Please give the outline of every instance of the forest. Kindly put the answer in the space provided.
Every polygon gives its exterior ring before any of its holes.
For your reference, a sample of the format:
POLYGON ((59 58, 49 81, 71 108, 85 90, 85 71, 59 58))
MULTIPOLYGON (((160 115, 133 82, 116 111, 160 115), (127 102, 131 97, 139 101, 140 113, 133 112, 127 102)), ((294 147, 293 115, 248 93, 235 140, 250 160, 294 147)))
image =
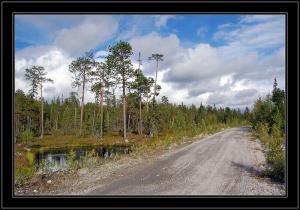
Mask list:
MULTIPOLYGON (((79 92, 70 92, 69 96, 59 96, 55 97, 50 101, 45 101, 43 97, 43 85, 47 82, 53 82, 51 79, 46 77, 47 71, 41 66, 34 66, 26 70, 25 76, 30 84, 30 89, 28 93, 24 93, 21 89, 15 92, 15 104, 16 124, 15 122, 16 141, 29 141, 37 137, 42 138, 46 135, 59 135, 92 136, 100 141, 104 136, 117 132, 126 142, 128 133, 136 134, 151 137, 166 131, 182 129, 188 130, 215 124, 237 124, 243 120, 243 115, 240 110, 236 109, 224 108, 217 108, 209 105, 205 106, 201 104, 198 108, 195 105, 187 106, 183 104, 171 104, 166 96, 162 96, 160 101, 157 100, 161 88, 157 81, 157 74, 159 62, 163 62, 163 55, 159 54, 154 54, 148 59, 156 62, 156 74, 155 78, 145 76, 140 68, 134 70, 131 59, 132 52, 131 44, 121 41, 109 49, 110 54, 106 58, 105 62, 96 62, 93 54, 89 52, 73 61, 69 66, 69 70, 73 75, 73 87, 78 88, 79 92), (86 91, 92 91, 95 97, 95 103, 90 102, 85 104, 84 97, 86 91), (122 95, 117 99, 116 92, 117 87, 122 90, 122 95), (91 90, 86 90, 87 84, 90 84, 91 90)), ((249 110, 246 107, 246 114, 249 110)))
MULTIPOLYGON (((57 96, 49 100, 44 100, 43 93, 43 86, 47 83, 53 83, 52 79, 47 77, 47 71, 44 67, 35 65, 25 70, 25 76, 30 88, 27 93, 20 89, 15 91, 15 142, 17 146, 16 167, 16 184, 22 184, 36 173, 37 169, 34 164, 34 156, 28 153, 32 148, 40 148, 39 151, 61 147, 87 145, 106 145, 127 144, 134 145, 136 153, 140 152, 144 154, 153 149, 162 150, 186 137, 191 137, 201 134, 210 134, 225 128, 252 125, 253 129, 253 135, 260 139, 268 149, 267 158, 270 168, 266 173, 271 176, 280 180, 284 179, 285 159, 284 145, 285 129, 285 92, 278 87, 275 77, 273 92, 264 98, 260 98, 255 102, 252 111, 246 106, 244 111, 227 107, 219 107, 208 105, 203 105, 200 100, 198 105, 190 105, 170 103, 166 96, 160 96, 161 87, 157 81, 157 73, 159 69, 159 64, 165 60, 164 55, 158 53, 150 55, 148 61, 156 63, 155 78, 145 76, 141 68, 140 52, 137 57, 139 62, 138 68, 134 68, 132 63, 133 51, 129 43, 120 41, 113 46, 108 48, 109 53, 102 62, 98 62, 92 52, 88 52, 71 62, 68 69, 72 74, 72 85, 77 91, 70 92, 68 96, 57 96), (94 94, 94 102, 85 103, 85 94, 88 90, 94 94), (119 90, 121 94, 117 94, 119 90)), ((73 156, 72 166, 76 160, 73 156)))

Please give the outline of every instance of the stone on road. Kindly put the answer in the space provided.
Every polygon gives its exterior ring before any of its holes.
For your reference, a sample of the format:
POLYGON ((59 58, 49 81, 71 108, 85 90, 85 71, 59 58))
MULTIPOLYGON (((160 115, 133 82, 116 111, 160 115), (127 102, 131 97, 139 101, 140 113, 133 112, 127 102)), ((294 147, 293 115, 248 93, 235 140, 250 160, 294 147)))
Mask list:
POLYGON ((132 175, 122 177, 106 185, 101 186, 88 194, 94 195, 284 195, 285 191, 282 184, 273 183, 269 180, 259 177, 259 167, 265 160, 260 143, 249 139, 249 127, 228 129, 193 143, 157 161, 151 165, 140 169, 132 175))

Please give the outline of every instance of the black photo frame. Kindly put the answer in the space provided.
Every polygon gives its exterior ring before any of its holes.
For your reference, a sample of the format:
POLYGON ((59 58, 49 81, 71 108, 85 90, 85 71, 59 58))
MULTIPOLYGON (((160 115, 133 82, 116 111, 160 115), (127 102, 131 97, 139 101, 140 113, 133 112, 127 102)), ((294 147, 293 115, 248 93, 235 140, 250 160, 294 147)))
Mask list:
POLYGON ((125 1, 5 1, 1 2, 1 186, 1 205, 2 209, 19 208, 38 208, 53 209, 57 208, 86 209, 100 208, 109 209, 118 209, 122 208, 131 209, 152 209, 156 208, 173 209, 183 208, 188 209, 195 209, 208 208, 212 209, 233 208, 258 208, 262 209, 277 208, 299 208, 299 202, 299 77, 299 3, 295 1, 166 1, 125 1), (13 167, 14 121, 13 117, 14 111, 14 14, 73 14, 159 14, 220 14, 224 13, 237 14, 286 14, 286 79, 287 101, 286 105, 287 115, 287 175, 286 196, 40 196, 36 197, 30 196, 14 196, 13 167))

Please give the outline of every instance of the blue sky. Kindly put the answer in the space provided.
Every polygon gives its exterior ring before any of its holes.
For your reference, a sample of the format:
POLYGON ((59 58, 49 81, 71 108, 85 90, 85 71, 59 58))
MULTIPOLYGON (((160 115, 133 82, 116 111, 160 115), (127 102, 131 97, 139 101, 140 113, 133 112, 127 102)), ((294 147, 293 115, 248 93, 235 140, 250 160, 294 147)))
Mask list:
MULTIPOLYGON (((45 97, 49 99, 55 95, 67 94, 72 91, 70 83, 72 79, 67 67, 70 62, 88 50, 92 50, 98 55, 104 55, 108 45, 113 45, 119 40, 128 41, 133 47, 134 54, 132 58, 135 66, 138 52, 142 52, 143 70, 147 76, 154 76, 154 64, 146 60, 151 54, 156 52, 164 54, 164 60, 160 65, 159 76, 159 83, 163 88, 159 96, 167 95, 171 102, 191 104, 214 104, 221 106, 239 107, 250 106, 259 97, 271 92, 274 76, 278 78, 280 87, 284 88, 285 68, 285 17, 281 15, 15 15, 16 78, 16 89, 20 88, 26 91, 28 84, 24 79, 24 70, 34 64, 43 65, 55 81, 52 85, 47 85, 45 89, 45 97)), ((88 91, 88 101, 93 101, 93 95, 88 91)))
MULTIPOLYGON (((229 23, 233 23, 237 24, 241 20, 241 15, 177 15, 168 19, 167 24, 161 23, 162 25, 157 26, 155 17, 148 15, 133 15, 129 16, 119 15, 115 18, 120 19, 118 33, 125 33, 138 26, 137 34, 143 35, 154 31, 162 35, 167 35, 171 33, 176 34, 183 43, 183 45, 191 45, 198 42, 204 42, 209 43, 213 46, 218 46, 225 43, 221 40, 217 40, 213 38, 214 33, 217 31, 219 26, 229 23)), ((26 47, 34 45, 43 45, 50 44, 54 41, 55 37, 53 33, 55 31, 74 26, 76 21, 70 19, 74 16, 77 21, 81 19, 79 15, 70 15, 67 20, 66 16, 50 15, 45 15, 37 17, 35 16, 24 16, 16 15, 16 43, 16 50, 20 50, 26 47)), ((105 43, 95 47, 97 49, 105 49, 105 43)), ((117 37, 113 37, 109 41, 113 43, 117 41, 117 37)))

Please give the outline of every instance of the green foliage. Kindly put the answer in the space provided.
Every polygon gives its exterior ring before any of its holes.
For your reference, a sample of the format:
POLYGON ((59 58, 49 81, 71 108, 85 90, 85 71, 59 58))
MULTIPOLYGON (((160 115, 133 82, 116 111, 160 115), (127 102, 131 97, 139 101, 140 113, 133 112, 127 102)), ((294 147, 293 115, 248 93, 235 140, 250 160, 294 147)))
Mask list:
POLYGON ((16 167, 15 173, 15 182, 16 186, 21 186, 23 185, 31 179, 35 174, 36 170, 34 165, 30 166, 24 166, 16 167))
POLYGON ((39 165, 38 173, 43 174, 47 174, 51 172, 51 168, 54 166, 51 162, 46 159, 45 159, 41 160, 41 161, 39 165))
POLYGON ((256 128, 257 134, 257 135, 260 139, 261 140, 266 144, 270 143, 269 142, 269 138, 268 129, 269 131, 267 124, 259 123, 261 124, 258 124, 256 128))
MULTIPOLYGON (((94 92, 95 96, 95 102, 84 104, 84 111, 81 114, 81 109, 78 94, 72 91, 68 97, 59 96, 55 97, 49 102, 45 103, 44 110, 45 132, 55 137, 80 134, 87 136, 92 136, 98 139, 104 139, 99 137, 108 135, 113 132, 117 132, 122 136, 122 132, 128 130, 128 135, 137 133, 141 136, 155 137, 169 130, 185 130, 194 134, 198 128, 204 130, 211 129, 213 125, 223 124, 228 127, 241 125, 245 118, 249 113, 244 115, 238 110, 227 107, 205 106, 201 104, 200 106, 191 105, 191 106, 171 104, 166 96, 154 101, 154 97, 158 97, 160 88, 158 84, 155 85, 155 79, 145 76, 140 68, 135 70, 132 64, 131 57, 133 53, 132 48, 128 42, 121 41, 109 48, 109 53, 103 62, 96 62, 93 53, 89 52, 73 61, 69 64, 69 70, 73 75, 73 87, 83 87, 83 83, 92 82, 90 91, 94 92), (118 99, 115 93, 118 87, 122 87, 124 93, 118 99)), ((32 132, 33 136, 38 136, 40 131, 40 109, 38 100, 24 94, 21 90, 16 90, 16 133, 17 139, 21 139, 21 133, 28 130, 32 132)), ((256 112, 254 112, 254 118, 260 118, 256 121, 264 122, 266 118, 269 124, 276 123, 281 120, 281 108, 276 115, 271 112, 262 117, 258 107, 256 112), (268 116, 274 116, 272 119, 268 116)), ((162 61, 163 55, 159 54, 153 54, 150 59, 158 62, 162 61)), ((79 98, 84 102, 83 94, 79 98)), ((29 137, 28 141, 34 140, 29 137)), ((282 127, 285 124, 281 122, 282 127)), ((269 103, 273 103, 271 99, 269 103)), ((81 88, 80 92, 83 93, 81 88)))
POLYGON ((34 136, 33 132, 29 130, 27 130, 21 133, 21 141, 24 142, 28 142, 33 140, 34 136))
POLYGON ((81 166, 79 167, 86 168, 91 168, 96 166, 101 160, 101 159, 98 155, 95 150, 90 150, 92 151, 87 151, 84 156, 81 157, 81 166))
POLYGON ((35 157, 34 153, 30 152, 27 152, 26 155, 27 161, 28 159, 29 166, 33 166, 35 163, 35 157))
POLYGON ((284 181, 285 177, 285 156, 284 145, 285 127, 284 96, 284 91, 278 88, 276 79, 275 77, 272 95, 269 95, 263 99, 261 98, 255 102, 251 120, 254 130, 257 134, 258 138, 266 145, 267 149, 267 162, 271 167, 265 171, 265 174, 275 179, 280 181, 284 181))
POLYGON ((68 167, 72 169, 78 169, 80 168, 80 164, 76 157, 76 152, 72 150, 68 153, 67 157, 67 161, 66 162, 68 167))
POLYGON ((270 138, 268 143, 267 160, 270 165, 271 165, 271 169, 267 169, 266 173, 274 179, 280 181, 284 181, 285 171, 285 152, 283 146, 283 139, 282 134, 278 126, 274 125, 273 125, 272 129, 272 133, 269 138, 270 138))

